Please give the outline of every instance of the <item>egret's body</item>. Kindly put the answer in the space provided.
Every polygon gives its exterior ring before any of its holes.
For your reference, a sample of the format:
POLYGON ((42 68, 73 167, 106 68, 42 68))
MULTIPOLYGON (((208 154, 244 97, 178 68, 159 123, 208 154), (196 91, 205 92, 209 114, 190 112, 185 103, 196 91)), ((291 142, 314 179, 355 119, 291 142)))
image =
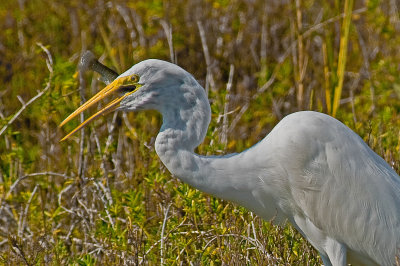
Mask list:
POLYGON ((241 153, 222 156, 202 156, 194 153, 194 149, 203 141, 211 118, 210 107, 204 90, 191 75, 176 65, 158 60, 147 60, 135 65, 66 119, 64 123, 106 96, 114 92, 125 93, 91 118, 88 121, 107 110, 116 108, 127 111, 150 109, 158 110, 163 115, 163 124, 157 137, 155 145, 156 151, 162 161, 171 173, 192 186, 208 193, 244 206, 266 220, 282 221, 289 220, 320 253, 325 265, 344 265, 348 263, 370 265, 393 265, 400 245, 400 179, 394 170, 380 157, 370 149, 360 137, 339 121, 329 116, 315 112, 298 112, 285 117, 264 139, 251 148, 241 153))

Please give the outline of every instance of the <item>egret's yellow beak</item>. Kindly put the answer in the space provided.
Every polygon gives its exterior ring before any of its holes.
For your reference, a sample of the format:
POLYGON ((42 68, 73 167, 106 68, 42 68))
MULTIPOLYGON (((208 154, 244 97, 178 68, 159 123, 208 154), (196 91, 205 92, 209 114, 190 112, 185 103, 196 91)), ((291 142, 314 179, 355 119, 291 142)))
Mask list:
POLYGON ((117 98, 112 101, 99 111, 87 119, 62 139, 60 140, 63 141, 69 137, 77 131, 82 128, 86 125, 91 121, 101 115, 104 115, 114 110, 119 107, 120 102, 127 96, 135 92, 140 88, 140 84, 138 84, 139 78, 137 75, 133 75, 129 76, 118 78, 108 85, 102 90, 95 95, 72 113, 58 126, 61 127, 69 121, 104 98, 116 92, 120 92, 125 90, 129 91, 122 96, 117 98))

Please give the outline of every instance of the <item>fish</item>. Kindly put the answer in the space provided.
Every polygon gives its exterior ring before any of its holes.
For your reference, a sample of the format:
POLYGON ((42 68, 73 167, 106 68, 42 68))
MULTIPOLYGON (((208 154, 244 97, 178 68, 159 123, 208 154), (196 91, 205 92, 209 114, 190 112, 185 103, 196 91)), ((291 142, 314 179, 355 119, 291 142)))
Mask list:
POLYGON ((95 56, 91 51, 87 50, 82 55, 80 59, 79 66, 78 65, 79 69, 83 72, 85 72, 88 70, 92 70, 100 74, 101 76, 100 80, 106 84, 108 85, 109 84, 115 80, 119 75, 118 73, 99 62, 95 56))

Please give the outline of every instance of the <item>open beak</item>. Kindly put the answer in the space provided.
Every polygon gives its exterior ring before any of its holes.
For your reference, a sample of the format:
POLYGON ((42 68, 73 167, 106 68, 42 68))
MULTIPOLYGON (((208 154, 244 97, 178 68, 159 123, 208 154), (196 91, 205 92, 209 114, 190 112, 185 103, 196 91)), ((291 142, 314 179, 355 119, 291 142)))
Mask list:
POLYGON ((119 107, 120 103, 124 98, 133 93, 137 91, 140 86, 136 84, 138 77, 135 75, 131 76, 127 76, 119 78, 115 80, 103 89, 82 105, 66 118, 59 126, 60 128, 69 121, 104 98, 116 92, 125 87, 129 87, 136 86, 134 90, 130 91, 122 96, 113 100, 109 103, 103 108, 87 119, 83 122, 77 127, 63 138, 62 137, 61 142, 65 140, 77 131, 87 125, 91 121, 101 115, 104 115, 108 113, 113 111, 119 107))

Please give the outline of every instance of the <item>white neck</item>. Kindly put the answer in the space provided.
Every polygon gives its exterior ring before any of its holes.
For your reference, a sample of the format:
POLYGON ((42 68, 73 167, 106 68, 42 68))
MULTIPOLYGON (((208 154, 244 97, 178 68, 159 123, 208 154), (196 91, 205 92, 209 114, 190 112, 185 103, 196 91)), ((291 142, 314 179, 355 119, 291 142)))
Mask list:
MULTIPOLYGON (((202 156, 194 153, 194 149, 203 141, 210 119, 210 108, 207 101, 204 106, 204 101, 200 101, 194 107, 183 111, 177 107, 171 106, 165 110, 161 110, 163 117, 163 125, 156 139, 155 147, 157 153, 164 164, 173 175, 192 186, 200 190, 218 197, 235 202, 253 211, 266 219, 270 219, 279 214, 278 207, 272 204, 275 202, 273 192, 269 195, 265 194, 267 184, 265 182, 265 173, 268 173, 268 165, 265 165, 266 158, 255 158, 254 153, 243 152, 240 154, 232 154, 224 156, 202 156), (256 169, 263 169, 263 173, 259 173, 256 169), (256 166, 262 164, 262 168, 256 166)), ((275 190, 271 185, 271 191, 275 190)))

